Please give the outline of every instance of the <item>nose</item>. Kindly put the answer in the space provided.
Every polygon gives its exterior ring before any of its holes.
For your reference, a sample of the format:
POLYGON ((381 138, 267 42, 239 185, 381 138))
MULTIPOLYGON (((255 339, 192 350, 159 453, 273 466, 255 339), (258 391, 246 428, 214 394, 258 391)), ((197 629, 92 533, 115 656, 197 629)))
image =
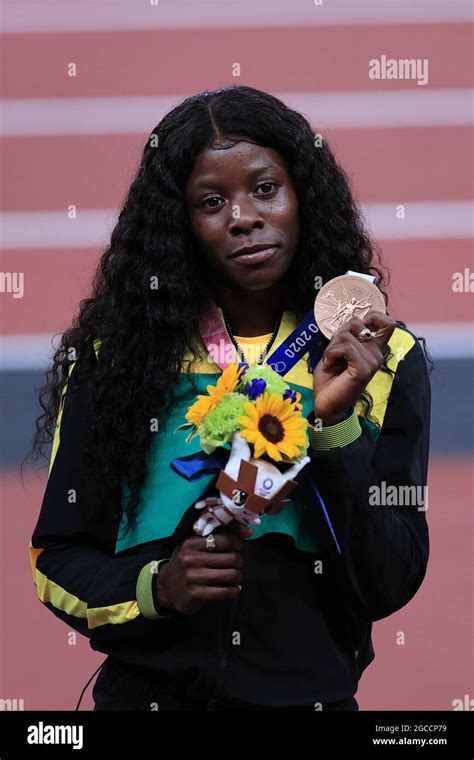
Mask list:
POLYGON ((247 232, 253 229, 260 229, 264 226, 264 221, 257 204, 252 198, 246 196, 240 198, 233 203, 231 218, 229 224, 229 231, 233 236, 242 232, 247 232))

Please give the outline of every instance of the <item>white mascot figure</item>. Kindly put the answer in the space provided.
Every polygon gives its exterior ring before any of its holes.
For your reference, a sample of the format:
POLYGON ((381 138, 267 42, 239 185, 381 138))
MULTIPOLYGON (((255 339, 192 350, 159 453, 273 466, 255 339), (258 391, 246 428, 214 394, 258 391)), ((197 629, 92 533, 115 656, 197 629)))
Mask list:
POLYGON ((220 471, 216 484, 221 497, 209 497, 194 504, 195 508, 203 511, 194 524, 194 531, 201 536, 208 536, 217 526, 227 524, 234 519, 246 526, 259 525, 263 514, 278 514, 289 500, 287 496, 298 485, 293 479, 310 460, 308 456, 303 457, 284 473, 280 472, 278 467, 265 459, 252 459, 249 444, 237 431, 233 436, 230 456, 225 468, 220 471))

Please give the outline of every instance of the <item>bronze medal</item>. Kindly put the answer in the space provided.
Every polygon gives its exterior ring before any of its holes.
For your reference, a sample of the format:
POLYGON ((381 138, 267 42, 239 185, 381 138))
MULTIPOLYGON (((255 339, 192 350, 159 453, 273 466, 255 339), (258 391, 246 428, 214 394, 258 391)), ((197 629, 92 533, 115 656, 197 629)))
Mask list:
POLYGON ((364 278, 353 275, 342 275, 332 279, 321 288, 315 300, 314 311, 316 322, 322 333, 329 339, 345 323, 353 317, 363 318, 369 311, 379 311, 386 314, 384 297, 377 286, 364 278))

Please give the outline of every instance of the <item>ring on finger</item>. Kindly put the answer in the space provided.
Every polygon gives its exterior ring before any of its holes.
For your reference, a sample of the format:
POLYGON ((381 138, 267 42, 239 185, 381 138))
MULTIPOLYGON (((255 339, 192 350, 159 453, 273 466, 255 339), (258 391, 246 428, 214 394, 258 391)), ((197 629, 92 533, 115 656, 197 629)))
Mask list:
POLYGON ((357 337, 358 340, 363 343, 367 342, 373 339, 374 335, 369 328, 364 328, 364 329, 360 331, 357 337))
POLYGON ((205 543, 205 547, 207 551, 211 552, 215 552, 217 549, 215 538, 213 534, 211 532, 206 538, 205 543))

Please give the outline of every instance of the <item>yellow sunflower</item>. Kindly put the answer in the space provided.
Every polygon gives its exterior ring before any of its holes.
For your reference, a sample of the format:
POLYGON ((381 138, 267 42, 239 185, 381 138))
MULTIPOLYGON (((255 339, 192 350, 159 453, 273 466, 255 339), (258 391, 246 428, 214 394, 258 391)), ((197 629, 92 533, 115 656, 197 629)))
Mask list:
POLYGON ((199 426, 204 418, 218 403, 222 396, 235 390, 240 380, 240 376, 246 367, 239 367, 237 363, 231 363, 224 369, 215 386, 209 385, 207 387, 208 395, 198 395, 197 400, 188 410, 185 416, 187 420, 197 426, 199 426))
MULTIPOLYGON (((243 365, 240 369, 238 363, 230 363, 226 369, 224 369, 216 384, 216 389, 222 393, 234 392, 240 380, 241 375, 245 368, 243 365)), ((206 386, 209 393, 209 389, 213 386, 206 386)))
POLYGON ((244 426, 240 432, 241 436, 254 445, 255 458, 258 458, 265 454, 275 461, 283 461, 282 453, 291 459, 299 458, 307 444, 305 431, 307 426, 307 421, 289 398, 283 400, 280 394, 266 392, 257 398, 255 404, 249 402, 245 406, 246 416, 239 417, 239 424, 244 426))

